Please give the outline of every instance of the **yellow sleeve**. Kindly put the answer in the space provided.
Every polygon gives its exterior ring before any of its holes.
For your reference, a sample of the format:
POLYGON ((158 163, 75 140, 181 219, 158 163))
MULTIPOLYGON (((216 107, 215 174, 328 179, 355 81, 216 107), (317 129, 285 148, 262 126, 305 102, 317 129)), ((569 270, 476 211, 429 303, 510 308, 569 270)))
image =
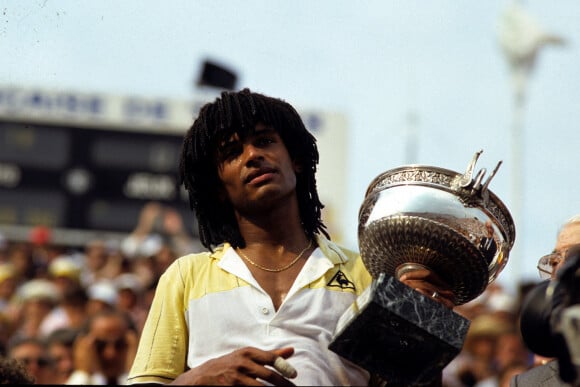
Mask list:
POLYGON ((186 365, 189 335, 187 323, 185 318, 186 296, 183 274, 188 272, 180 267, 188 262, 182 259, 177 259, 160 278, 140 339, 137 353, 127 380, 128 384, 145 383, 169 383, 186 370, 186 365))

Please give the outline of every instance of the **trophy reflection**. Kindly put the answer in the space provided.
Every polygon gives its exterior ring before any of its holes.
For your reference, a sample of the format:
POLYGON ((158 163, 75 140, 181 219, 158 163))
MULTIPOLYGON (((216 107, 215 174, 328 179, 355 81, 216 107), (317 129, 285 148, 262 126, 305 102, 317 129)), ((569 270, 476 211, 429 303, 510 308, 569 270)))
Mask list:
POLYGON ((501 165, 501 160, 484 183, 486 169, 482 169, 474 176, 475 165, 482 151, 474 155, 464 174, 437 167, 418 165, 403 166, 383 173, 374 179, 369 186, 359 212, 358 242, 363 262, 373 278, 372 283, 341 318, 329 348, 338 354, 386 380, 389 386, 436 385, 442 370, 461 350, 470 321, 441 304, 401 283, 398 279, 406 272, 420 268, 432 270, 451 286, 455 296, 455 304, 460 305, 472 300, 482 293, 506 265, 515 237, 515 228, 513 220, 505 205, 488 188, 491 180, 501 165))

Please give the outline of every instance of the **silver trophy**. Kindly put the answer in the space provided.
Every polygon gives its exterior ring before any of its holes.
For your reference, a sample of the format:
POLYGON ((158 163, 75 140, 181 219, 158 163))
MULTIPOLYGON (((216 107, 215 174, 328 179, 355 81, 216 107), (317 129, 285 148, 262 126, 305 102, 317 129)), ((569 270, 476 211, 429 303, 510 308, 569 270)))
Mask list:
POLYGON ((484 291, 489 283, 495 280, 506 264, 515 239, 515 228, 513 220, 505 205, 487 188, 501 165, 501 160, 484 183, 485 168, 474 175, 475 164, 483 151, 478 151, 463 174, 437 167, 418 165, 404 166, 387 171, 376 177, 369 186, 359 212, 358 242, 363 261, 374 281, 339 321, 330 349, 385 379, 389 385, 436 385, 442 370, 460 351, 470 322, 446 307, 404 285, 398 280, 404 273, 421 268, 428 268, 436 273, 451 286, 455 296, 455 304, 460 305, 474 299, 484 291))

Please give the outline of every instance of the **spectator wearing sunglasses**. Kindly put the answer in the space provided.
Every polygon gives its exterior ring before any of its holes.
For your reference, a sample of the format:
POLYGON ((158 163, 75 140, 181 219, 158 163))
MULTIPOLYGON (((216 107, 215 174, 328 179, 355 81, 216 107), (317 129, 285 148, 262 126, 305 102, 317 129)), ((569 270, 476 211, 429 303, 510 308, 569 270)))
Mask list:
POLYGON ((41 339, 34 337, 16 337, 8 343, 7 358, 14 359, 23 366, 29 376, 33 378, 35 384, 53 384, 54 380, 52 378, 53 373, 52 364, 49 359, 46 347, 44 343, 41 339))
POLYGON ((90 317, 84 330, 76 339, 73 350, 74 366, 75 370, 65 384, 94 385, 117 385, 126 384, 128 372, 135 355, 138 339, 137 333, 129 316, 123 312, 114 309, 101 311, 90 317))

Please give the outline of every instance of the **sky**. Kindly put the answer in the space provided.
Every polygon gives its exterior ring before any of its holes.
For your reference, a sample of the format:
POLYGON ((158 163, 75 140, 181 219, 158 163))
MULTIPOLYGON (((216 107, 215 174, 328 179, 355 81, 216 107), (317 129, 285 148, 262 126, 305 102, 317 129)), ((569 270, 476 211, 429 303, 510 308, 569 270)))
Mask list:
POLYGON ((360 2, 329 0, 266 1, 130 0, 121 1, 43 0, 0 0, 0 83, 93 92, 187 99, 200 92, 194 85, 203 60, 210 59, 237 72, 238 85, 289 101, 294 106, 340 112, 348 121, 345 218, 346 242, 349 247, 357 247, 358 211, 369 183, 380 173, 404 164, 414 163, 442 167, 462 173, 476 150, 484 149, 477 166, 492 170, 500 159, 503 163, 489 187, 509 208, 516 223, 516 239, 509 262, 497 281, 509 287, 518 281, 539 279, 535 268, 539 256, 552 251, 558 229, 563 222, 580 211, 580 74, 580 2, 574 0, 517 2, 545 32, 562 39, 564 44, 548 44, 540 49, 525 84, 524 101, 516 110, 511 68, 500 43, 500 18, 513 0, 465 1, 375 0, 360 2))

